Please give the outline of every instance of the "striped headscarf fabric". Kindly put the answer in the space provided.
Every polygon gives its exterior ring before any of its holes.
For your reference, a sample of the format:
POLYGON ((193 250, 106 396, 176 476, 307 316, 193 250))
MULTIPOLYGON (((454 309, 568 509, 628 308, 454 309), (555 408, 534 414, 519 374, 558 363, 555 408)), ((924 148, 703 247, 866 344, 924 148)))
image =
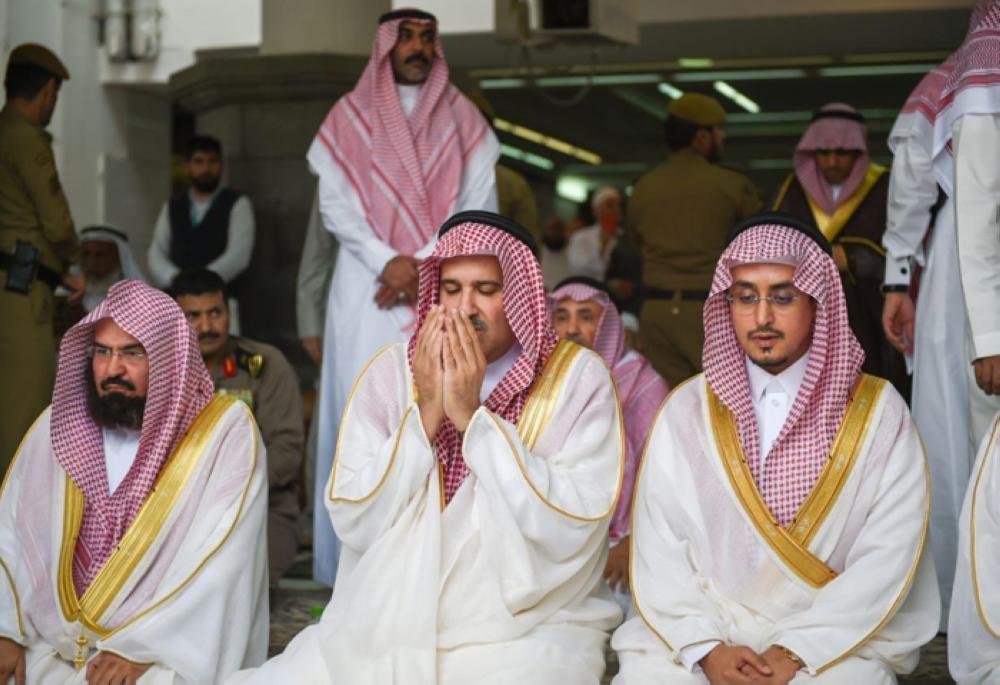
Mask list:
MULTIPOLYGON (((541 266, 529 247, 506 232, 484 223, 468 222, 456 226, 440 237, 433 253, 419 267, 417 326, 408 346, 408 356, 411 366, 418 336, 432 306, 440 302, 440 274, 442 261, 459 256, 492 255, 499 260, 503 281, 503 304, 507 320, 521 348, 521 354, 484 402, 485 407, 508 422, 516 424, 525 405, 530 387, 543 368, 558 341, 548 317, 541 266)), ((462 456, 461 438, 454 424, 446 418, 434 440, 435 453, 444 470, 445 501, 449 502, 470 472, 462 456)))
MULTIPOLYGON (((863 123, 845 118, 826 117, 815 119, 805 131, 796 148, 794 156, 794 164, 796 177, 811 199, 828 215, 832 215, 838 207, 848 201, 863 181, 868 169, 867 129, 863 123), (834 200, 832 187, 823 176, 816 163, 816 151, 833 149, 853 150, 860 152, 849 175, 844 181, 839 196, 834 200)), ((856 114, 856 109, 844 103, 830 103, 820 108, 820 112, 840 111, 856 114)))
POLYGON ((849 326, 845 297, 835 262, 810 237, 787 226, 769 223, 752 227, 739 234, 721 255, 704 309, 705 344, 703 350, 703 369, 708 385, 735 417, 741 443, 752 474, 772 514, 784 527, 790 524, 820 475, 845 412, 851 391, 858 379, 865 354, 849 326), (746 356, 735 335, 730 306, 725 295, 733 283, 732 266, 764 262, 796 264, 792 283, 815 301, 816 310, 805 376, 788 416, 767 456, 765 473, 761 473, 759 436, 745 360, 746 356))
POLYGON ((360 199, 369 224, 377 237, 401 254, 413 255, 430 240, 436 230, 451 214, 460 192, 463 167, 470 154, 486 138, 489 128, 479 110, 449 82, 449 72, 439 37, 435 36, 435 54, 427 80, 422 84, 418 101, 409 119, 404 114, 393 75, 391 53, 397 41, 400 24, 404 21, 435 26, 434 22, 406 17, 383 22, 377 30, 372 56, 354 89, 337 101, 322 124, 306 156, 321 178, 334 163, 341 168, 360 199))
POLYGON ((211 400, 215 387, 201 357, 196 335, 173 298, 139 281, 125 280, 112 286, 106 299, 67 332, 61 343, 51 414, 50 439, 57 460, 85 497, 84 513, 74 555, 73 574, 77 592, 82 595, 115 548, 150 493, 162 467, 195 418, 211 400), (95 324, 106 317, 143 344, 149 363, 148 389, 138 450, 132 467, 114 493, 109 492, 101 428, 92 420, 87 404, 90 360, 87 349, 93 344, 95 324))
POLYGON ((630 526, 631 505, 635 479, 647 435, 657 411, 669 392, 668 384, 655 370, 646 358, 637 352, 628 350, 625 343, 625 330, 617 308, 605 292, 581 283, 567 283, 549 294, 550 313, 554 316, 555 306, 567 297, 577 302, 593 301, 603 307, 593 348, 608 365, 617 386, 625 430, 626 451, 621 492, 609 529, 611 540, 619 540, 628 534, 630 526))

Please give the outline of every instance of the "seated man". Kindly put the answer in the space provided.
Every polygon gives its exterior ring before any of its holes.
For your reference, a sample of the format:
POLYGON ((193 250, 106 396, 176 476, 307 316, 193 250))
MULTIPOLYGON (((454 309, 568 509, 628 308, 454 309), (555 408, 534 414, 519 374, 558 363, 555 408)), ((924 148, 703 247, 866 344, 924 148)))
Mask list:
POLYGON ((677 388, 655 419, 637 484, 632 526, 631 586, 637 615, 616 631, 612 641, 621 662, 617 685, 760 683, 888 684, 917 665, 920 646, 936 635, 940 611, 932 558, 924 555, 930 489, 923 452, 903 400, 887 381, 860 373, 864 353, 849 327, 844 296, 829 244, 815 228, 778 215, 764 215, 735 228, 719 261, 704 312, 704 372, 677 388))
POLYGON ((101 225, 90 225, 80 231, 81 256, 80 263, 81 270, 86 279, 85 293, 82 302, 83 307, 86 312, 92 311, 104 300, 111 286, 121 280, 136 280, 145 281, 146 277, 137 263, 129 246, 128 236, 120 230, 111 226, 101 225))
POLYGON ((166 295, 136 281, 123 281, 110 288, 107 299, 65 335, 61 346, 53 400, 26 435, 5 480, 0 507, 0 680, 35 685, 169 685, 218 683, 231 672, 264 661, 268 643, 265 550, 265 454, 249 411, 232 397, 213 397, 212 383, 199 354, 195 337, 176 304, 166 295))
POLYGON ((992 428, 984 437, 972 480, 962 510, 959 532, 958 559, 948 627, 948 645, 949 669, 953 678, 961 685, 985 685, 997 682, 1000 677, 1000 582, 1000 547, 998 535, 1000 522, 1000 413, 994 419, 992 428))
POLYGON ((603 284, 586 277, 571 277, 561 282, 549 296, 554 328, 560 338, 567 339, 594 350, 604 359, 616 382, 623 415, 626 440, 624 474, 620 496, 610 527, 610 550, 604 575, 623 608, 627 609, 631 599, 628 590, 629 534, 633 487, 646 437, 656 412, 668 393, 668 386, 644 356, 626 347, 624 325, 610 294, 603 284))
POLYGON ((321 622, 298 635, 283 654, 256 670, 238 674, 226 683, 264 683, 455 685, 597 685, 603 675, 606 634, 622 614, 601 584, 609 522, 617 496, 623 436, 613 384, 600 357, 582 347, 557 338, 548 320, 540 267, 530 233, 502 216, 486 212, 461 212, 443 224, 434 253, 420 265, 417 329, 409 343, 385 347, 365 367, 345 408, 326 504, 343 548, 334 594, 321 622))
POLYGON ((301 508, 299 502, 299 479, 304 447, 304 434, 302 400, 296 374, 280 350, 269 345, 229 334, 230 324, 225 282, 216 273, 203 269, 181 271, 172 283, 171 291, 197 335, 202 357, 214 383, 217 394, 235 396, 250 407, 258 424, 267 453, 269 582, 272 589, 291 565, 298 547, 301 508))

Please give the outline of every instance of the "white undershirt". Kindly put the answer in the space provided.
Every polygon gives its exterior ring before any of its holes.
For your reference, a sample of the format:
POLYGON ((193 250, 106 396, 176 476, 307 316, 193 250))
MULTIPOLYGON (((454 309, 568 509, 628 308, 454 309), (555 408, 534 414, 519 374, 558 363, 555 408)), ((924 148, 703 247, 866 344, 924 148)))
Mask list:
POLYGON ((140 431, 136 430, 119 428, 111 429, 102 427, 105 460, 109 489, 109 493, 114 493, 125 477, 133 464, 139 447, 140 431))
MULTIPOLYGON (((763 475, 767 456, 788 417, 805 375, 809 354, 807 353, 787 368, 777 374, 773 374, 752 362, 750 358, 746 357, 751 399, 753 404, 759 432, 760 452, 760 466, 758 473, 763 475)), ((698 662, 718 645, 719 641, 709 641, 691 645, 680 650, 679 657, 686 670, 693 672, 701 670, 698 662)), ((763 477, 758 481, 763 484, 763 477)))
POLYGON ((409 118, 414 110, 418 100, 422 84, 397 84, 397 91, 402 109, 406 117, 409 118))
POLYGON ((837 202, 842 192, 843 188, 843 184, 831 184, 831 195, 834 202, 837 202))
POLYGON ((522 349, 519 343, 515 342, 507 352, 499 359, 488 365, 481 388, 480 397, 481 403, 485 401, 507 373, 512 367, 521 354, 522 349))

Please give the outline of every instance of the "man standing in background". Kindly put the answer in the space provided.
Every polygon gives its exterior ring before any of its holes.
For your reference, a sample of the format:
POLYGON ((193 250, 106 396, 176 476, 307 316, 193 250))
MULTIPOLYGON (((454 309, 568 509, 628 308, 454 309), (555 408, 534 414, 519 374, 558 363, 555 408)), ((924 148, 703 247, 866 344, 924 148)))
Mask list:
POLYGON ((319 177, 319 207, 324 226, 338 239, 339 251, 330 290, 321 374, 314 541, 316 579, 332 585, 336 571, 338 545, 324 507, 323 491, 329 476, 340 418, 352 385, 368 359, 384 345, 405 340, 412 330, 417 289, 417 264, 433 250, 435 230, 456 210, 497 208, 494 170, 499 150, 496 138, 475 106, 451 85, 434 15, 416 9, 403 9, 381 16, 372 56, 356 87, 333 106, 306 155, 314 173, 319 177))
POLYGON ((62 81, 70 79, 68 71, 56 55, 38 44, 24 44, 14 49, 9 56, 4 83, 7 101, 0 114, 0 278, 4 286, 0 293, 0 361, 5 371, 0 376, 0 473, 5 471, 24 433, 50 400, 55 374, 55 343, 53 329, 53 289, 62 284, 71 289, 71 300, 77 301, 83 296, 83 277, 65 273, 79 255, 79 245, 70 211, 55 165, 50 136, 45 130, 52 118, 62 81))
POLYGON ((731 227, 760 210, 761 202, 753 185, 747 177, 717 165, 723 151, 725 111, 716 99, 691 92, 671 102, 664 132, 672 155, 667 160, 638 180, 628 204, 627 225, 642 255, 646 299, 640 314, 640 325, 647 355, 671 388, 700 371, 703 339, 702 310, 712 279, 714 267, 731 227))

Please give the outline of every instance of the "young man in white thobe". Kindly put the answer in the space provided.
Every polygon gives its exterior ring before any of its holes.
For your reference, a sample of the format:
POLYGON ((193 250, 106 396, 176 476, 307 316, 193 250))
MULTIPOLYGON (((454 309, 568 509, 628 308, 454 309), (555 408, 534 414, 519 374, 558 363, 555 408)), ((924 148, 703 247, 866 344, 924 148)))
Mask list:
POLYGON ((984 437, 961 514, 958 545, 958 560, 948 628, 948 653, 950 674, 961 685, 989 685, 1000 682, 1000 583, 996 582, 1000 575, 1000 458, 1000 413, 984 437))
POLYGON ((206 685, 266 659, 268 638, 266 529, 267 481, 264 449, 248 407, 231 397, 213 397, 213 384, 201 357, 195 335, 170 297, 138 281, 122 281, 110 288, 107 299, 67 333, 62 342, 53 401, 25 436, 0 492, 0 684, 12 677, 20 685, 206 685))
POLYGON ((922 80, 906 102, 890 134, 889 144, 894 153, 888 208, 888 226, 882 241, 887 251, 883 321, 887 336, 900 350, 913 356, 912 408, 914 418, 926 445, 933 483, 930 539, 946 617, 954 578, 958 521, 977 446, 1000 402, 1000 309, 996 305, 1000 284, 1000 242, 997 238, 995 190, 1000 182, 1000 129, 1000 64, 996 63, 999 7, 996 0, 980 0, 973 9, 968 35, 960 48, 922 80), (915 264, 924 265, 916 306, 909 293, 915 264), (938 200, 940 187, 942 201, 932 227, 930 210, 938 200))
POLYGON ((341 415, 353 382, 367 360, 384 345, 405 341, 412 329, 417 290, 417 264, 433 250, 435 231, 453 212, 470 209, 496 210, 495 169, 500 145, 479 110, 449 82, 448 70, 433 14, 405 8, 382 15, 375 39, 373 54, 356 87, 333 106, 306 155, 312 170, 319 178, 319 208, 325 228, 335 236, 340 247, 329 294, 321 374, 315 503, 314 568, 316 579, 332 585, 336 573, 337 541, 326 520, 322 489, 329 475, 341 415))
POLYGON ((678 387, 655 420, 637 482, 633 516, 631 584, 636 615, 615 632, 612 642, 621 662, 617 685, 844 683, 887 684, 916 667, 920 646, 936 635, 940 606, 931 558, 923 555, 930 491, 924 455, 904 402, 887 381, 860 373, 864 353, 849 327, 844 296, 829 242, 813 227, 781 215, 763 215, 736 228, 718 263, 705 311, 704 373, 678 387))
POLYGON ((363 369, 345 409, 333 472, 323 499, 344 545, 337 583, 321 622, 298 635, 283 654, 256 670, 237 674, 226 685, 286 682, 433 685, 599 685, 607 633, 622 615, 601 579, 607 550, 607 533, 621 478, 623 433, 614 384, 597 354, 557 337, 548 320, 541 270, 529 232, 507 219, 488 212, 463 212, 443 225, 434 253, 421 264, 417 331, 408 343, 385 347, 363 369))

